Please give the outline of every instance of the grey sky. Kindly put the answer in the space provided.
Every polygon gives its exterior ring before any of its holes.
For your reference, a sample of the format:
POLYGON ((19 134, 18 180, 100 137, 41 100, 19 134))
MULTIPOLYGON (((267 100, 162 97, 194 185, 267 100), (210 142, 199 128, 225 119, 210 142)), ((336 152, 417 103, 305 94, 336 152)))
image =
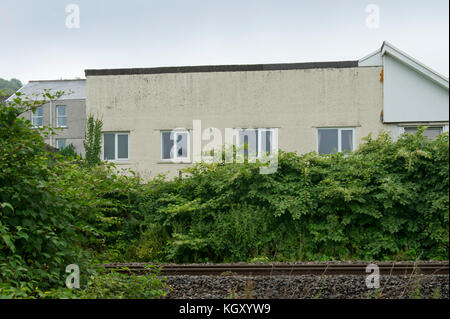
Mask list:
POLYGON ((0 78, 17 78, 24 82, 30 80, 84 77, 84 70, 90 68, 144 67, 187 65, 276 63, 319 61, 356 60, 379 48, 384 39, 445 76, 449 75, 449 0, 413 1, 393 0, 321 0, 317 1, 249 0, 163 0, 156 1, 130 0, 124 1, 102 0, 29 0, 0 0, 0 78), (65 25, 67 14, 64 7, 71 3, 77 4, 80 9, 80 29, 68 29, 65 25), (380 27, 376 29, 367 28, 365 22, 368 15, 365 11, 366 6, 372 3, 380 7, 380 27))

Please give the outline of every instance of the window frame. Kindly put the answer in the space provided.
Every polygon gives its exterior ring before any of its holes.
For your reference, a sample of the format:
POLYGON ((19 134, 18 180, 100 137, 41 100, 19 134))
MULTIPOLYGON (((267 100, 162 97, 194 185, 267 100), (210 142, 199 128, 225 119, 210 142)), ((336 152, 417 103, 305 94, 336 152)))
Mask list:
POLYGON ((130 160, 130 132, 102 132, 102 136, 101 155, 102 161, 109 162, 125 162, 130 160), (114 148, 115 146, 114 153, 114 159, 104 159, 104 135, 106 134, 114 134, 114 148), (126 135, 127 137, 127 148, 128 146, 127 153, 128 157, 126 158, 118 158, 118 135, 126 135))
POLYGON ((271 132, 272 139, 271 148, 269 155, 272 155, 274 151, 274 140, 273 142, 275 128, 237 128, 237 144, 236 146, 238 150, 242 145, 242 142, 240 137, 240 133, 241 131, 252 130, 256 130, 257 132, 257 136, 256 134, 258 147, 257 148, 257 153, 256 158, 258 159, 262 158, 262 141, 261 136, 262 138, 262 132, 271 132))
MULTIPOLYGON (((260 136, 258 128, 238 128, 237 131, 237 141, 236 150, 242 149, 240 148, 243 147, 243 141, 241 141, 240 133, 243 131, 256 130, 256 142, 258 145, 256 152, 257 152, 255 158, 259 158, 260 154, 260 136)), ((244 152, 246 151, 242 150, 244 154, 246 153, 244 152)))
POLYGON ((190 144, 190 138, 191 138, 189 130, 178 130, 174 129, 176 130, 160 130, 160 160, 161 162, 170 163, 191 163, 190 144), (163 133, 174 133, 174 137, 172 145, 172 149, 174 146, 175 142, 177 139, 178 134, 187 134, 187 156, 185 157, 178 157, 178 152, 174 152, 174 158, 163 158, 164 150, 164 146, 163 133))
POLYGON ((31 124, 32 124, 34 128, 42 128, 44 125, 43 121, 44 115, 44 110, 43 106, 40 106, 36 108, 36 112, 39 109, 43 110, 42 111, 42 115, 40 116, 35 115, 35 114, 32 110, 31 113, 31 124), (34 120, 34 119, 38 119, 36 118, 41 118, 42 120, 42 125, 35 125, 34 120))
POLYGON ((406 133, 405 129, 408 128, 415 128, 417 133, 417 130, 421 127, 425 126, 427 127, 425 131, 430 128, 438 128, 440 129, 440 133, 438 136, 444 133, 445 133, 445 125, 404 125, 400 126, 400 135, 401 135, 406 133))
POLYGON ((352 132, 352 150, 348 152, 350 152, 355 150, 356 140, 356 131, 355 127, 320 127, 316 129, 317 134, 317 138, 316 136, 317 141, 316 146, 317 144, 316 151, 318 155, 328 155, 331 153, 321 154, 319 152, 320 147, 319 142, 319 130, 338 130, 338 153, 342 152, 342 136, 341 132, 347 130, 351 130, 352 132))
POLYGON ((274 134, 275 128, 258 128, 258 154, 257 158, 261 158, 262 156, 262 134, 263 130, 265 132, 270 132, 271 134, 271 145, 270 153, 267 155, 272 155, 274 151, 274 134))
POLYGON ((55 109, 56 117, 56 127, 67 128, 67 106, 65 105, 56 105, 55 109), (58 108, 61 108, 59 107, 64 107, 65 109, 65 114, 64 116, 60 116, 58 113, 58 108), (60 118, 65 118, 66 122, 66 125, 59 125, 58 121, 59 119, 60 118))

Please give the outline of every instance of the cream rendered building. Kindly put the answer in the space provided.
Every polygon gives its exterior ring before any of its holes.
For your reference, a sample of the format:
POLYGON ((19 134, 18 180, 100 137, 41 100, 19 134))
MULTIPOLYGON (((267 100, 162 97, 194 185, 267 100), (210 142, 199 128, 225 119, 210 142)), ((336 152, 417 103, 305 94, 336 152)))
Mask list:
MULTIPOLYGON (((383 120, 384 102, 383 98, 385 65, 378 60, 366 63, 355 61, 283 64, 206 66, 124 69, 86 70, 86 113, 103 118, 103 159, 113 161, 121 168, 131 168, 146 178, 162 173, 177 174, 179 169, 191 164, 193 159, 193 120, 200 120, 202 129, 217 128, 224 138, 226 128, 242 129, 235 144, 242 143, 243 139, 261 152, 274 146, 272 130, 277 129, 279 149, 301 153, 314 151, 325 153, 355 149, 369 133, 376 135, 380 130, 390 128, 383 120), (255 132, 256 142, 244 132, 255 132)), ((447 78, 447 101, 448 105, 448 82, 447 78)), ((204 140, 203 147, 209 142, 204 140)), ((446 122, 444 117, 439 122, 446 122)), ((448 126, 448 109, 446 120, 448 126)))

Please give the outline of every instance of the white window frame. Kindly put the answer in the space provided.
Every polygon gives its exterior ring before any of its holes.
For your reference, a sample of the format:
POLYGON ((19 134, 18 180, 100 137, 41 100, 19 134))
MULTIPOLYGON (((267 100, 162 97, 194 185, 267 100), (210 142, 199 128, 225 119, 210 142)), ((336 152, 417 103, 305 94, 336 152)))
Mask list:
POLYGON ((241 131, 256 130, 257 132, 257 137, 256 135, 258 145, 257 154, 256 158, 261 158, 262 156, 262 140, 261 138, 263 130, 265 132, 269 131, 272 135, 271 151, 270 154, 273 154, 275 150, 274 149, 274 135, 275 128, 238 128, 237 131, 237 147, 238 149, 243 146, 243 142, 241 141, 240 134, 241 131))
POLYGON ((42 109, 42 115, 40 116, 35 115, 35 113, 31 111, 31 122, 34 128, 43 127, 44 122, 43 124, 44 111, 43 106, 39 106, 41 107, 37 107, 36 110, 37 111, 38 109, 42 109), (37 118, 42 118, 42 125, 38 126, 39 125, 35 125, 34 120, 35 119, 39 119, 37 118))
POLYGON ((161 144, 160 151, 160 158, 161 162, 174 163, 189 163, 191 162, 190 157, 191 156, 190 151, 190 131, 188 130, 161 130, 160 133, 160 140, 161 144), (168 158, 163 158, 164 144, 163 137, 163 133, 173 133, 174 137, 172 147, 173 148, 178 135, 181 134, 187 134, 187 156, 185 157, 178 157, 177 151, 173 152, 174 156, 174 158, 166 159, 168 158))
POLYGON ((262 156, 262 140, 261 135, 262 137, 262 132, 271 132, 272 141, 271 142, 271 147, 269 155, 272 155, 274 152, 274 141, 275 135, 274 133, 275 129, 273 128, 258 128, 258 154, 257 158, 261 158, 262 156))
POLYGON ((57 105, 56 108, 56 126, 59 127, 65 128, 67 127, 67 106, 65 105, 57 105), (64 107, 66 112, 66 114, 64 116, 60 116, 58 113, 59 106, 60 107, 64 107), (60 118, 65 118, 66 120, 66 125, 59 125, 59 123, 58 123, 60 118))
POLYGON ((109 162, 120 162, 129 161, 130 159, 130 133, 128 132, 102 132, 102 140, 101 157, 102 161, 109 162), (113 160, 109 159, 109 160, 104 159, 104 134, 114 134, 114 139, 115 151, 114 158, 113 160), (126 158, 118 158, 118 135, 126 135, 128 140, 128 144, 127 142, 128 148, 128 157, 126 158))
POLYGON ((259 143, 260 139, 260 135, 258 129, 259 128, 238 128, 237 131, 237 145, 236 149, 238 149, 239 150, 242 146, 243 148, 243 141, 241 141, 240 133, 243 131, 245 131, 256 130, 257 132, 256 136, 258 144, 257 154, 256 154, 255 158, 259 158, 260 154, 260 147, 259 143))
MULTIPOLYGON (((356 141, 356 131, 354 127, 320 127, 318 128, 317 129, 317 144, 316 151, 320 156, 319 149, 319 130, 338 130, 338 152, 342 152, 342 144, 341 131, 344 130, 351 130, 352 132, 352 151, 356 150, 355 149, 356 141)), ((328 155, 326 154, 320 154, 323 155, 328 155)))
POLYGON ((447 125, 443 125, 443 133, 449 132, 449 124, 445 124, 447 125))
POLYGON ((423 125, 417 124, 419 125, 404 125, 400 126, 400 135, 404 134, 405 132, 405 128, 414 128, 418 129, 419 127, 426 126, 428 130, 428 128, 440 128, 441 130, 441 134, 442 134, 449 131, 447 130, 446 132, 446 125, 423 125))

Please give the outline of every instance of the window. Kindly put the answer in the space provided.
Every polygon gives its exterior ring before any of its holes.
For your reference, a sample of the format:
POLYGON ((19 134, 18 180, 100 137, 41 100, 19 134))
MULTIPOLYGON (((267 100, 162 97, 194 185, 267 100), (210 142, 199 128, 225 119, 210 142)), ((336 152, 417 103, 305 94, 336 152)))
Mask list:
POLYGON ((103 160, 115 161, 118 160, 129 160, 129 133, 103 133, 103 160))
POLYGON ((60 150, 61 150, 66 147, 66 139, 56 139, 57 148, 60 150))
POLYGON ((266 128, 260 128, 256 129, 239 129, 238 134, 238 148, 242 147, 247 144, 247 147, 243 149, 244 156, 248 156, 250 154, 253 156, 259 157, 263 154, 272 154, 274 147, 274 129, 266 128))
POLYGON ((259 151, 259 154, 272 154, 274 146, 274 133, 273 129, 260 129, 258 130, 259 134, 259 136, 260 144, 259 142, 260 147, 258 151, 259 151))
POLYGON ((258 130, 256 129, 240 129, 238 133, 238 148, 243 148, 244 157, 250 155, 256 157, 258 156, 258 130))
POLYGON ((42 127, 43 125, 43 106, 36 108, 35 112, 32 113, 32 118, 31 116, 32 121, 32 125, 35 127, 42 127))
MULTIPOLYGON (((425 136, 429 138, 430 139, 434 139, 438 136, 443 133, 443 127, 427 127, 423 134, 425 136)), ((404 132, 409 134, 413 134, 417 133, 418 129, 417 125, 413 127, 404 127, 404 132)))
POLYGON ((318 131, 318 154, 330 154, 338 152, 348 152, 353 151, 354 147, 354 128, 319 128, 318 131))
POLYGON ((189 131, 161 131, 161 146, 162 144, 161 153, 161 158, 163 161, 167 161, 184 162, 189 161, 190 156, 189 153, 189 131))
POLYGON ((67 121, 66 106, 56 106, 56 113, 57 127, 66 127, 67 125, 67 121))

